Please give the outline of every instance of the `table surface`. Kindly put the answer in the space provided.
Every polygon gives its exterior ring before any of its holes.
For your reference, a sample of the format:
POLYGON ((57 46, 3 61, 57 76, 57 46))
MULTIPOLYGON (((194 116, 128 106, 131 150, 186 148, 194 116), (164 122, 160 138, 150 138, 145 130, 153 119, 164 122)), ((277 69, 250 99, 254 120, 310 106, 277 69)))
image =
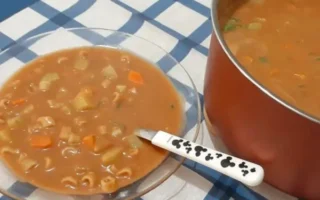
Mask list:
MULTIPOLYGON (((170 0, 150 1, 154 4, 142 12, 139 12, 137 8, 142 5, 141 1, 137 0, 132 1, 126 0, 123 1, 112 1, 116 4, 130 12, 133 16, 137 16, 148 22, 172 37, 177 41, 176 46, 172 47, 170 53, 190 71, 193 77, 200 92, 199 94, 202 101, 203 78, 205 69, 205 65, 210 39, 210 34, 212 30, 209 5, 210 5, 210 0, 183 0, 177 1, 191 12, 193 16, 203 22, 192 32, 189 31, 190 27, 181 26, 179 31, 173 30, 172 25, 160 22, 165 19, 155 18, 165 11, 171 9, 176 2, 170 0), (201 13, 200 17, 193 12, 201 13), (134 2, 138 5, 129 6, 134 2), (182 48, 187 48, 187 51, 183 51, 182 48), (186 37, 184 33, 189 33, 186 37), (190 66, 195 64, 200 66, 190 66), (195 54, 190 56, 191 53, 195 54)), ((191 170, 197 173, 193 176, 200 179, 200 174, 206 189, 189 186, 189 189, 184 189, 186 193, 191 190, 196 193, 204 194, 193 198, 191 194, 171 199, 195 199, 193 200, 204 199, 208 200, 215 199, 239 199, 250 200, 273 199, 281 199, 292 200, 296 199, 280 192, 265 184, 252 190, 248 188, 240 183, 218 173, 203 166, 187 160, 183 168, 177 173, 186 173, 191 176, 190 172, 185 170, 191 170)), ((1 26, 6 19, 18 16, 21 11, 29 7, 33 10, 50 19, 50 21, 54 22, 56 27, 66 26, 60 22, 63 16, 58 14, 54 17, 50 16, 53 8, 48 5, 48 2, 52 3, 56 0, 44 0, 42 3, 37 0, 9 0, 0 2, 0 50, 4 49, 11 45, 16 40, 25 37, 27 34, 17 37, 14 32, 10 35, 8 30, 1 26), (48 10, 42 10, 39 8, 45 8, 48 10)), ((138 31, 138 21, 133 17, 131 17, 128 23, 118 29, 134 33, 138 31)), ((206 129, 202 139, 203 143, 208 146, 212 145, 206 129)), ((146 194, 142 199, 154 199, 154 195, 152 198, 146 194)), ((3 195, 0 200, 11 199, 3 195)), ((184 15, 185 10, 182 9, 177 11, 184 15)), ((153 192, 161 192, 161 186, 153 192)), ((80 0, 83 4, 84 1, 91 2, 86 0, 80 0)), ((68 16, 71 22, 73 17, 68 16)), ((71 0, 65 0, 67 4, 71 0)))

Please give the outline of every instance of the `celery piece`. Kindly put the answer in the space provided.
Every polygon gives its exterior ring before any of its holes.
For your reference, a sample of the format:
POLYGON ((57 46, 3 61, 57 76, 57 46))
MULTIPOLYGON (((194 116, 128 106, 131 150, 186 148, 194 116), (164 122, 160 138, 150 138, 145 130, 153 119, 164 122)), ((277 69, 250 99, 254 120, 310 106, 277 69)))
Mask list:
POLYGON ((102 162, 104 165, 108 165, 115 160, 120 156, 123 150, 123 148, 121 147, 114 147, 104 153, 101 158, 102 162))
POLYGON ((126 139, 124 140, 128 141, 129 145, 133 148, 140 148, 143 144, 143 143, 138 136, 137 136, 133 134, 134 135, 130 135, 124 138, 126 139))

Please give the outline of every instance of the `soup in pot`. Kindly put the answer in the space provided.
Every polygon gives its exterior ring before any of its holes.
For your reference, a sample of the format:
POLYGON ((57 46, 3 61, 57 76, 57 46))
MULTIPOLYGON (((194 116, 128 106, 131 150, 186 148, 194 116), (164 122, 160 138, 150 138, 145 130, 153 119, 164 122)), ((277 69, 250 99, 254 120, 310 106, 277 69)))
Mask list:
POLYGON ((2 159, 20 179, 42 188, 61 193, 76 194, 111 193, 138 180, 156 168, 168 156, 167 152, 155 147, 151 143, 140 140, 134 133, 135 129, 142 128, 166 131, 177 135, 182 128, 183 116, 183 111, 180 97, 171 83, 161 71, 145 60, 130 53, 114 49, 98 47, 84 47, 65 50, 46 55, 35 60, 28 64, 14 75, 3 87, 0 92, 0 150, 2 159))
POLYGON ((320 91, 318 87, 320 84, 320 54, 319 35, 316 30, 320 29, 319 17, 320 1, 316 0, 243 0, 241 5, 235 9, 231 17, 224 24, 223 33, 226 42, 232 52, 248 72, 259 82, 275 94, 290 104, 320 119, 320 91))

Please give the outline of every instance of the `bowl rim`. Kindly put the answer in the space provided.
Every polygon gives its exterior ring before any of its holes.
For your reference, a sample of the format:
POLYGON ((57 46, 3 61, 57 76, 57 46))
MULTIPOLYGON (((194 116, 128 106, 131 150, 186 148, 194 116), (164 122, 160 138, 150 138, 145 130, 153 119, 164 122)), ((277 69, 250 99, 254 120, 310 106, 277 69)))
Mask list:
MULTIPOLYGON (((137 38, 142 40, 158 48, 163 51, 166 55, 176 63, 176 66, 179 66, 184 72, 187 76, 190 82, 192 91, 195 95, 196 104, 197 112, 197 121, 195 127, 194 134, 190 141, 195 142, 199 135, 201 126, 201 117, 202 113, 200 100, 199 93, 194 82, 189 73, 183 65, 174 58, 169 52, 159 45, 149 40, 139 36, 129 33, 122 31, 112 29, 91 27, 75 27, 71 28, 56 29, 51 31, 45 32, 31 36, 21 40, 17 40, 16 42, 11 44, 4 49, 0 49, 0 55, 1 55, 13 48, 17 45, 25 43, 31 40, 39 38, 50 35, 59 31, 65 31, 70 32, 80 30, 93 30, 108 31, 112 33, 119 33, 129 37, 137 38)), ((154 183, 146 189, 140 192, 129 197, 125 197, 124 200, 134 199, 140 197, 153 190, 163 183, 179 169, 186 159, 186 158, 180 156, 182 159, 177 160, 177 164, 168 174, 164 176, 155 183, 154 183)), ((18 200, 22 199, 11 193, 6 189, 0 188, 0 193, 14 199, 18 200)), ((145 176, 136 181, 140 181, 144 178, 149 176, 152 172, 161 166, 163 162, 169 158, 172 153, 170 153, 164 160, 161 164, 151 171, 145 176)), ((143 58, 155 65, 157 65, 151 61, 147 58, 143 58)), ((43 56, 43 54, 33 59, 33 60, 43 56)), ((51 192, 52 191, 39 188, 43 190, 51 192)), ((22 68, 28 63, 24 63, 22 68)), ((84 196, 90 196, 89 194, 84 196)), ((54 51, 59 51, 58 49, 54 51)), ((63 195, 68 195, 67 193, 63 195)), ((124 187, 131 186, 129 185, 124 187)))
POLYGON ((228 46, 225 41, 219 24, 218 7, 218 5, 221 0, 213 0, 211 4, 211 20, 213 27, 213 32, 219 43, 221 47, 235 67, 239 70, 241 74, 257 87, 260 90, 265 94, 271 98, 276 102, 293 112, 301 116, 302 117, 307 119, 318 124, 320 124, 320 117, 317 117, 309 113, 308 113, 301 109, 293 105, 281 98, 269 89, 266 87, 253 76, 243 67, 238 60, 233 54, 228 46))

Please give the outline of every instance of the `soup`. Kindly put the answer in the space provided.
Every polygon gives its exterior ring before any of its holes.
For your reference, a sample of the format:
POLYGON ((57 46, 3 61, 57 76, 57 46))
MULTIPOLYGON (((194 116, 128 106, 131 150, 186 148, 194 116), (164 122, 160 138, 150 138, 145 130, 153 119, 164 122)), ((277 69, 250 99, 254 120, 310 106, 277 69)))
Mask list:
POLYGON ((320 91, 318 87, 320 84, 320 47, 318 43, 320 39, 317 31, 320 25, 318 21, 320 5, 320 1, 316 0, 240 0, 240 5, 234 11, 231 18, 224 23, 224 37, 229 47, 238 60, 255 79, 278 96, 292 105, 316 117, 320 118, 320 91))
POLYGON ((167 152, 153 146, 148 142, 143 141, 134 135, 134 131, 139 128, 162 130, 175 134, 179 133, 182 127, 183 111, 180 97, 169 80, 164 76, 162 72, 143 59, 128 52, 113 49, 98 47, 85 47, 65 50, 46 55, 31 62, 18 72, 5 84, 0 92, 0 143, 2 159, 20 179, 42 188, 61 193, 76 194, 110 193, 130 184, 146 175, 158 166, 167 157, 167 152))

